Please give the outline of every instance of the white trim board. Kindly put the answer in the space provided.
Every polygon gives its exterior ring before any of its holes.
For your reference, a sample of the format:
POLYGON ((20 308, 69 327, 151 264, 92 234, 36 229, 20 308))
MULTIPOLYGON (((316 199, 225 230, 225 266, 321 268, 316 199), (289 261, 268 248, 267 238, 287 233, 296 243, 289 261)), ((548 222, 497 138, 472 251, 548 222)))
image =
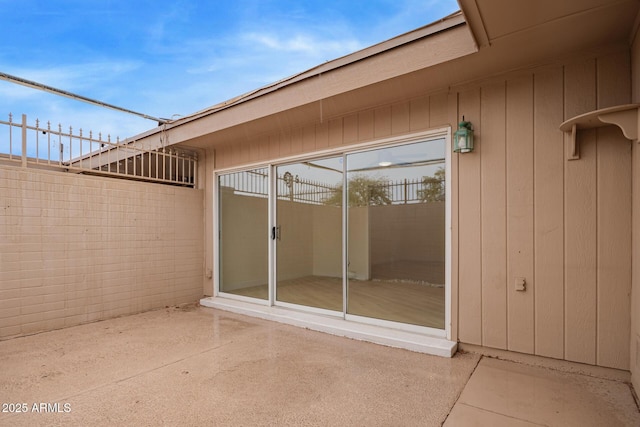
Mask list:
POLYGON ((236 313, 305 328, 312 330, 363 341, 444 357, 452 357, 457 350, 457 343, 444 338, 427 335, 347 320, 340 318, 301 311, 283 307, 260 305, 217 296, 200 299, 200 305, 207 307, 236 313))

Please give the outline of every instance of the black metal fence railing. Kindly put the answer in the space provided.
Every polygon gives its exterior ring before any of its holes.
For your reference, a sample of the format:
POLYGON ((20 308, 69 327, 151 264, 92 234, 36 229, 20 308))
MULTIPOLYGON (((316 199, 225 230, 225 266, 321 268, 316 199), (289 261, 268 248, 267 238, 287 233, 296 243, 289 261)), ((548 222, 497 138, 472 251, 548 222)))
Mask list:
MULTIPOLYGON (((445 180, 437 175, 433 176, 395 181, 391 181, 376 179, 368 179, 362 176, 356 176, 347 183, 349 194, 349 205, 354 206, 404 204, 429 202, 445 200, 445 180)), ((342 205, 342 183, 330 184, 317 181, 304 179, 286 173, 277 177, 276 191, 278 200, 288 200, 294 202, 321 205, 342 205)), ((268 197, 269 191, 268 173, 266 168, 257 170, 231 173, 220 176, 220 185, 234 190, 235 194, 257 197, 268 197)))

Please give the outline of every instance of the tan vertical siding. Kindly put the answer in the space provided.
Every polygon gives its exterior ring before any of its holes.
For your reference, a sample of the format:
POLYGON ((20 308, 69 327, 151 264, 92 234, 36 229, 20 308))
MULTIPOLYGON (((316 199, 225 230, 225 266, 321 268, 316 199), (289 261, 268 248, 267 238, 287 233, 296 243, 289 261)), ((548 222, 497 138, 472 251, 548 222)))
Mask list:
MULTIPOLYGON (((429 127, 433 127, 432 128, 440 126, 451 125, 454 127, 454 131, 457 127, 457 123, 452 123, 449 121, 450 119, 447 114, 447 104, 450 100, 446 93, 440 93, 429 97, 430 113, 430 120, 429 127)), ((464 114, 461 109, 460 115, 464 114)))
POLYGON ((358 115, 354 114, 344 118, 344 124, 343 143, 347 145, 349 144, 358 143, 358 115))
POLYGON ((534 175, 533 148, 533 75, 508 81, 506 105, 507 117, 506 127, 507 205, 507 265, 508 339, 508 349, 525 353, 534 353, 534 299, 536 291, 536 281, 534 275, 534 224, 533 195, 534 175), (528 288, 525 292, 514 291, 516 277, 524 278, 528 288))
POLYGON ((297 128, 290 131, 290 139, 292 154, 299 154, 303 153, 303 129, 297 128))
MULTIPOLYGON (((630 358, 631 381, 636 391, 640 389, 640 172, 640 147, 635 142, 632 146, 632 281, 631 304, 631 325, 630 358)), ((640 102, 640 38, 636 32, 631 50, 632 102, 640 102)))
POLYGON ((323 122, 323 123, 316 125, 316 150, 320 150, 328 148, 329 144, 329 129, 328 122, 323 122))
MULTIPOLYGON (((632 146, 632 189, 633 193, 632 202, 632 271, 631 314, 630 359, 630 367, 632 383, 636 391, 640 389, 640 145, 634 143, 632 146)), ((640 44, 637 40, 636 44, 640 50, 640 44)), ((636 54, 640 56, 640 51, 636 54)), ((635 59, 640 62, 640 58, 635 59)))
POLYGON ((374 138, 382 138, 387 137, 391 135, 392 128, 391 115, 391 108, 392 107, 388 106, 377 108, 374 112, 374 138))
POLYGON ((534 169, 534 255, 535 334, 535 354, 560 359, 564 358, 564 190, 562 183, 564 179, 564 155, 563 134, 556 126, 563 121, 563 69, 558 67, 537 73, 534 77, 534 153, 533 157, 534 169))
MULTIPOLYGON (((459 193, 459 210, 458 214, 459 228, 458 256, 459 262, 459 337, 460 341, 473 344, 483 344, 482 327, 482 295, 481 222, 480 159, 483 153, 482 141, 479 137, 477 147, 474 152, 458 157, 459 174, 458 179, 459 193)), ((480 89, 464 92, 459 94, 458 114, 475 124, 475 130, 479 136, 482 131, 480 120, 480 89)))
MULTIPOLYGON (((429 104, 430 97, 422 97, 411 101, 409 108, 410 118, 410 130, 413 132, 424 130, 429 128, 429 117, 430 113, 429 104)), ((454 119, 455 122, 455 116, 454 119)))
POLYGON ((506 160, 505 129, 505 83, 501 82, 493 85, 481 87, 481 131, 479 144, 482 144, 482 154, 480 158, 481 178, 481 198, 482 308, 483 341, 486 346, 507 349, 507 303, 506 280, 506 160))
MULTIPOLYGON (((596 152, 596 130, 580 132, 580 161, 565 161, 565 333, 565 351, 567 360, 595 364, 596 326, 596 254, 597 250, 596 231, 596 152)), ((565 117, 570 118, 576 115, 591 111, 596 108, 596 60, 590 60, 565 66, 565 117)))
POLYGON ((328 146, 332 148, 343 144, 343 121, 340 117, 339 119, 334 119, 329 121, 329 125, 328 146))
POLYGON ((618 128, 609 126, 598 130, 597 161, 597 192, 598 196, 597 219, 597 315, 597 364, 624 369, 629 367, 629 347, 630 325, 629 321, 631 281, 631 144, 622 135, 618 128))
POLYGON ((302 139, 302 146, 303 144, 302 152, 309 152, 315 149, 315 126, 308 126, 303 129, 302 134, 303 132, 302 139))
POLYGON ((403 103, 392 105, 392 113, 391 134, 396 135, 410 132, 410 123, 411 113, 410 115, 411 105, 407 102, 403 103))
MULTIPOLYGON (((459 281, 459 272, 460 260, 458 256, 451 256, 451 335, 450 339, 456 341, 459 339, 459 307, 460 302, 459 281)), ((459 204, 459 179, 453 179, 448 184, 451 188, 451 254, 459 254, 459 217, 460 213, 459 204)), ((457 94, 449 93, 447 102, 448 110, 447 114, 449 122, 454 125, 452 131, 456 130, 455 124, 458 122, 458 113, 457 94)), ((453 155, 451 158, 451 177, 459 177, 459 156, 453 155)))
MULTIPOLYGON (((597 352, 596 357, 598 365, 628 369, 629 361, 631 268, 631 143, 625 138, 617 127, 611 126, 598 129, 597 136, 597 239, 598 243, 597 264, 597 352)), ((620 72, 630 72, 630 56, 625 52, 607 55, 597 60, 597 92, 598 108, 602 108, 630 103, 631 79, 621 78, 620 72)))
POLYGON ((597 92, 598 108, 603 108, 630 103, 631 89, 631 80, 620 72, 630 73, 630 58, 627 52, 617 52, 597 59, 597 92))
POLYGON ((370 140, 374 138, 374 114, 373 110, 368 110, 358 114, 358 139, 362 141, 363 140, 370 140))

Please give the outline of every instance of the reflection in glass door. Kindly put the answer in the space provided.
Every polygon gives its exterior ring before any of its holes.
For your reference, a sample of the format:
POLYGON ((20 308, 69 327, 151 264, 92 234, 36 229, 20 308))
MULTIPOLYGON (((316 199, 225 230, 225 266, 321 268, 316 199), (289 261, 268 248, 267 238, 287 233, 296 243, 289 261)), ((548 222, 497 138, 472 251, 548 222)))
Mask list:
POLYGON ((347 313, 367 317, 435 328, 444 329, 445 311, 445 139, 382 148, 347 155, 347 180, 348 264, 347 313))
POLYGON ((355 317, 395 322, 445 330, 446 215, 445 168, 446 139, 441 138, 345 153, 337 156, 218 175, 218 279, 220 292, 267 301, 271 304, 304 306, 310 310, 355 317))
POLYGON ((219 251, 219 291, 227 293, 266 300, 268 296, 269 273, 268 240, 269 184, 268 167, 226 174, 218 176, 219 251))
POLYGON ((276 301, 312 307, 334 311, 343 312, 342 249, 342 196, 343 156, 278 166, 276 170, 276 222, 272 232, 276 242, 276 301))

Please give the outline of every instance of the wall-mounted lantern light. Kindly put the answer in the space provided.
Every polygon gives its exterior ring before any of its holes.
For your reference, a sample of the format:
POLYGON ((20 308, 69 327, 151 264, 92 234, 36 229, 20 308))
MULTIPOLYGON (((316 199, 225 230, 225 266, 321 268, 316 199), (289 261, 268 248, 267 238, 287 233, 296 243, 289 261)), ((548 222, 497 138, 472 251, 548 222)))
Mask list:
POLYGON ((474 148, 474 138, 473 127, 471 123, 464 120, 464 115, 462 120, 459 124, 458 130, 454 134, 454 152, 459 153, 465 153, 472 152, 474 148))

